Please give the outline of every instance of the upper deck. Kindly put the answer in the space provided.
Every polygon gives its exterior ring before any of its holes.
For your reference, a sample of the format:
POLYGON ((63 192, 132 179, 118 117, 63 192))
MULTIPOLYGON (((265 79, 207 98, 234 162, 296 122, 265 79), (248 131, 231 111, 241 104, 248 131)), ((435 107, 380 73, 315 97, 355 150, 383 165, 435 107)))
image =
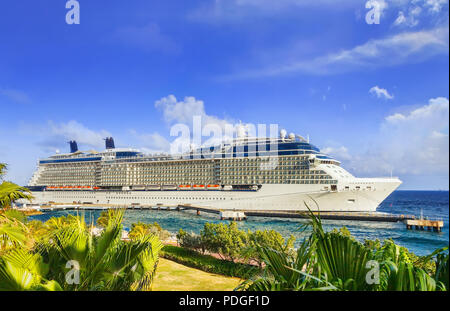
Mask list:
POLYGON ((93 150, 85 152, 78 151, 66 154, 57 154, 47 158, 39 160, 39 164, 49 164, 104 161, 107 162, 140 162, 159 161, 209 159, 219 159, 236 158, 281 156, 314 154, 318 158, 339 164, 340 162, 320 152, 320 149, 306 141, 296 138, 256 138, 246 137, 232 140, 231 142, 213 146, 196 148, 182 153, 174 154, 168 154, 164 153, 156 154, 145 154, 137 150, 120 148, 108 149, 102 152, 98 152, 93 150))

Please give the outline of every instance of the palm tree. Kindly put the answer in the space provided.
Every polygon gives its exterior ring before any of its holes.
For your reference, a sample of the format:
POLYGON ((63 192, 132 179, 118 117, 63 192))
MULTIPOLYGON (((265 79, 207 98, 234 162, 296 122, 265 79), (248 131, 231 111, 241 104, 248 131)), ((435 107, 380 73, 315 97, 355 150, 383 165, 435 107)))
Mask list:
POLYGON ((5 174, 7 166, 5 163, 0 163, 0 180, 4 174, 5 174))
POLYGON ((29 200, 33 199, 30 190, 24 187, 19 186, 11 182, 4 181, 0 186, 0 208, 7 208, 11 207, 12 203, 20 199, 24 199, 29 200))
POLYGON ((0 290, 150 290, 159 258, 159 252, 162 248, 162 244, 155 235, 148 235, 130 242, 121 241, 123 210, 117 210, 112 213, 107 225, 100 236, 94 236, 91 232, 90 227, 84 220, 83 216, 73 216, 65 218, 63 222, 53 221, 48 224, 52 226, 49 233, 45 239, 39 239, 32 251, 20 246, 10 249, 0 257, 0 290), (80 276, 69 283, 66 277, 70 268, 68 263, 72 263, 72 269, 80 276))
POLYGON ((70 225, 65 225, 55 231, 51 238, 40 244, 38 248, 46 263, 50 266, 49 277, 61 284, 64 290, 150 290, 153 278, 159 258, 158 254, 162 248, 162 244, 156 236, 152 235, 128 242, 121 241, 123 210, 115 210, 109 214, 110 218, 106 226, 100 236, 96 237, 90 231, 82 216, 77 216, 70 225), (79 284, 67 284, 65 278, 67 272, 66 265, 68 261, 76 261, 79 266, 79 284))
POLYGON ((34 254, 25 250, 24 248, 15 248, 6 254, 0 257, 0 291, 11 291, 34 290, 61 290, 60 285, 54 281, 48 281, 43 278, 48 267, 43 263, 42 258, 39 254, 34 254))
MULTIPOLYGON (((11 182, 4 181, 0 185, 0 208, 7 208, 11 206, 14 201, 21 199, 31 200, 33 198, 29 189, 17 185, 11 182)), ((0 163, 0 181, 5 174, 7 169, 7 165, 3 163, 0 163)))
POLYGON ((11 218, 6 215, 0 215, 0 257, 9 250, 19 246, 24 246, 27 240, 27 230, 26 226, 16 219, 11 218))

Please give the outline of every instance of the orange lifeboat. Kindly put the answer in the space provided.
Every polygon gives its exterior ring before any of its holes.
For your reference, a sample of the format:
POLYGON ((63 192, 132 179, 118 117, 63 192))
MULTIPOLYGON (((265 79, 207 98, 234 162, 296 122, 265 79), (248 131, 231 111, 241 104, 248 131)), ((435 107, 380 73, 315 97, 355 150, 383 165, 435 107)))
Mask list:
POLYGON ((179 185, 179 189, 182 190, 190 190, 191 189, 191 185, 179 185))
POLYGON ((216 190, 220 189, 220 185, 213 184, 209 184, 208 186, 207 184, 207 189, 210 190, 216 190))
POLYGON ((205 185, 200 185, 202 184, 198 185, 193 185, 193 189, 197 189, 195 190, 200 189, 205 189, 205 185))

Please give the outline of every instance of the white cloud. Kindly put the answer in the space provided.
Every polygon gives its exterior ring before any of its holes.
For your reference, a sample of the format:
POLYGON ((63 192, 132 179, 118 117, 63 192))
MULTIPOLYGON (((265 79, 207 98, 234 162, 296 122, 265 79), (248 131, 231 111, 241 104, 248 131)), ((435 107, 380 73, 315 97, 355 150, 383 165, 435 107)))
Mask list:
POLYGON ((419 7, 420 6, 410 7, 408 16, 405 16, 404 12, 403 11, 399 11, 397 19, 394 21, 394 25, 397 26, 402 26, 413 27, 418 26, 419 22, 418 18, 422 11, 423 10, 419 7))
POLYGON ((109 136, 108 132, 104 130, 96 131, 90 129, 86 127, 82 124, 72 120, 66 123, 62 123, 56 124, 52 122, 49 122, 50 134, 56 137, 63 137, 64 139, 71 140, 69 139, 75 140, 79 143, 94 147, 99 147, 104 145, 103 138, 109 136))
POLYGON ((292 73, 325 74, 331 74, 364 69, 391 66, 411 62, 416 62, 433 56, 439 54, 448 54, 449 46, 448 31, 448 25, 428 30, 409 32, 405 32, 380 39, 372 39, 361 45, 356 46, 352 48, 307 60, 300 60, 259 69, 246 71, 236 74, 224 77, 226 79, 253 78, 268 76, 275 76, 292 73))
POLYGON ((79 149, 88 148, 93 148, 104 149, 104 138, 110 136, 109 132, 105 130, 93 130, 74 120, 70 120, 72 121, 56 123, 52 121, 48 121, 46 125, 42 126, 38 126, 30 124, 21 124, 21 130, 22 134, 36 137, 35 141, 38 141, 38 145, 46 152, 54 152, 58 149, 64 152, 69 150, 68 141, 73 140, 77 141, 79 149))
POLYGON ((179 45, 171 38, 167 35, 163 33, 158 25, 154 23, 152 23, 142 26, 129 26, 117 29, 109 39, 113 41, 117 41, 122 42, 128 46, 136 47, 148 52, 157 51, 169 52, 176 53, 180 51, 179 45))
POLYGON ((447 4, 448 2, 448 0, 425 0, 425 6, 428 7, 429 10, 434 13, 438 13, 442 10, 443 6, 447 4))
POLYGON ((398 16, 394 23, 394 25, 401 25, 406 23, 406 18, 403 12, 404 11, 399 11, 398 16))
POLYGON ((170 142, 170 147, 178 150, 187 150, 182 148, 217 145, 231 139, 236 136, 238 132, 244 129, 252 135, 256 135, 256 130, 252 129, 249 124, 241 123, 237 123, 231 119, 227 118, 220 118, 206 113, 203 101, 191 96, 186 97, 180 101, 173 95, 169 95, 160 99, 155 102, 155 107, 162 112, 165 122, 174 129, 178 125, 182 124, 189 129, 189 137, 182 137, 180 133, 177 138, 170 142), (194 118, 199 118, 201 124, 194 124, 194 118))
POLYGON ((194 97, 190 96, 185 97, 183 101, 178 101, 174 95, 169 95, 160 99, 155 102, 155 107, 161 111, 162 111, 164 119, 168 124, 179 123, 185 124, 191 127, 194 116, 201 116, 202 125, 213 124, 218 124, 221 128, 232 122, 230 120, 222 119, 215 116, 209 115, 205 112, 204 102, 202 100, 198 100, 194 97))
POLYGON ((140 134, 133 130, 129 130, 130 134, 137 139, 139 148, 142 152, 147 153, 166 153, 170 151, 170 142, 164 137, 160 134, 156 132, 148 134, 140 134))
POLYGON ((385 89, 378 86, 373 86, 369 91, 369 93, 376 95, 379 98, 389 99, 393 99, 394 97, 393 95, 389 94, 389 92, 385 89))
MULTIPOLYGON (((316 8, 339 10, 360 8, 364 8, 365 3, 360 0, 313 0, 263 0, 215 0, 204 4, 190 13, 188 18, 203 22, 209 22, 216 23, 224 21, 232 21, 241 19, 253 15, 272 15, 274 12, 287 11, 295 9, 316 8)), ((375 0, 377 1, 384 2, 384 0, 375 0)))
POLYGON ((0 88, 0 95, 4 96, 5 97, 11 101, 20 104, 27 104, 31 102, 30 98, 29 97, 25 92, 18 90, 12 89, 8 89, 0 88))
POLYGON ((448 98, 439 97, 429 100, 428 104, 406 113, 395 113, 386 117, 375 140, 370 143, 371 147, 361 153, 347 157, 347 151, 345 147, 324 148, 323 150, 344 160, 344 167, 348 167, 356 175, 389 175, 392 170, 395 175, 437 175, 448 174, 449 168, 449 102, 448 98))
POLYGON ((340 146, 336 147, 326 147, 321 149, 321 153, 322 151, 323 153, 335 156, 337 160, 341 161, 344 160, 349 160, 351 159, 351 155, 349 154, 348 149, 344 146, 340 146))
POLYGON ((393 3, 395 7, 399 9, 398 15, 396 19, 393 24, 395 26, 400 26, 413 27, 418 26, 421 20, 424 23, 430 23, 432 24, 442 18, 444 19, 448 19, 448 12, 444 12, 444 6, 448 5, 448 0, 416 0, 410 1, 398 0, 394 0, 393 3))

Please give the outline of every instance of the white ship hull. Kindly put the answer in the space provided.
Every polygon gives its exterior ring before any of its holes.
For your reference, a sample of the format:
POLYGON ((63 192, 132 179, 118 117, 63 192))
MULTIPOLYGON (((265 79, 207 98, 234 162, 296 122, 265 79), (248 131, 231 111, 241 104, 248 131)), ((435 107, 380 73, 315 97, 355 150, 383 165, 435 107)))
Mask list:
POLYGON ((51 202, 64 204, 71 203, 88 203, 102 205, 116 205, 167 206, 189 204, 196 207, 206 207, 223 210, 232 210, 303 211, 307 210, 307 206, 312 210, 350 212, 373 212, 385 198, 391 194, 402 182, 396 178, 355 178, 338 184, 335 191, 325 190, 322 184, 264 184, 258 191, 228 191, 218 190, 132 191, 51 191, 33 192, 35 204, 43 204, 51 202))

